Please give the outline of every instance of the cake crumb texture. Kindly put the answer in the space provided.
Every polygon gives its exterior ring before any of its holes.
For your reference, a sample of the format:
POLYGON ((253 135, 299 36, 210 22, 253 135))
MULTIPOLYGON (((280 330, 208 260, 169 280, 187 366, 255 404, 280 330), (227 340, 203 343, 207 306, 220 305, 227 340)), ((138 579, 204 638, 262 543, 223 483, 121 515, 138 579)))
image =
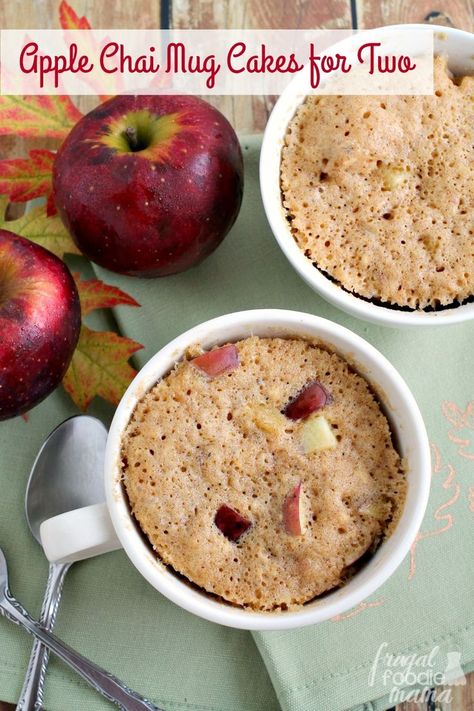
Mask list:
POLYGON ((474 294, 474 77, 452 78, 447 69, 445 58, 437 57, 434 64, 435 96, 308 96, 300 106, 288 127, 281 162, 281 181, 282 197, 296 242, 312 263, 348 291, 371 300, 414 309, 434 308, 463 302, 474 294))
POLYGON ((181 362, 138 403, 122 439, 123 481, 134 516, 161 560, 196 585, 234 605, 264 611, 292 609, 345 582, 354 563, 379 543, 398 519, 405 501, 406 483, 402 462, 392 443, 388 422, 368 385, 342 358, 315 344, 299 339, 250 337, 237 343, 239 365, 231 372, 212 379, 187 360, 181 362), (336 447, 306 454, 301 442, 304 420, 292 421, 282 414, 289 401, 316 378, 333 398, 317 414, 323 414, 336 437, 336 447), (283 516, 284 501, 300 482, 305 528, 303 535, 288 535, 283 516), (215 524, 216 512, 226 505, 248 519, 252 524, 237 542, 228 539, 215 524))

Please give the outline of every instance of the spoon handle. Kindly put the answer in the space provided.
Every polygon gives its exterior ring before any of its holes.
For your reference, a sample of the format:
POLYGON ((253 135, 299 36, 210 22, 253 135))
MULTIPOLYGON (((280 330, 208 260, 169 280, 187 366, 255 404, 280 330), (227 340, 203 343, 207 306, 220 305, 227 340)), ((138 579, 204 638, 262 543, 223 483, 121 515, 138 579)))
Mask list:
POLYGON ((45 645, 64 662, 87 682, 97 691, 124 711, 161 711, 155 705, 135 692, 129 689, 118 679, 97 665, 93 663, 68 646, 38 624, 11 594, 9 590, 5 590, 3 598, 0 602, 0 609, 11 621, 24 627, 26 631, 33 635, 45 645))
MULTIPOLYGON (((49 650, 39 640, 35 638, 22 690, 15 711, 40 711, 43 704, 44 683, 49 655, 49 650)), ((61 596, 65 575, 70 566, 69 563, 60 564, 52 562, 49 567, 49 573, 39 621, 42 627, 49 631, 53 629, 61 596)))

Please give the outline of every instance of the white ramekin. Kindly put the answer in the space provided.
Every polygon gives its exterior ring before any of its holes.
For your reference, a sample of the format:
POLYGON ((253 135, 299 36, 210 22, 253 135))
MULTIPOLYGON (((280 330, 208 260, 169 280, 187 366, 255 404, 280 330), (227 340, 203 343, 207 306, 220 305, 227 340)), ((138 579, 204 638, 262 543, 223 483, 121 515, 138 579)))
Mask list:
MULTIPOLYGON (((260 187, 264 208, 271 228, 280 247, 292 266, 308 284, 326 300, 348 313, 362 319, 384 325, 398 327, 443 325, 456 323, 474 318, 474 302, 450 309, 427 313, 419 311, 408 312, 376 305, 346 291, 329 279, 305 257, 292 236, 282 203, 280 185, 280 160, 287 127, 306 94, 305 77, 298 75, 289 84, 278 100, 268 120, 264 134, 260 159, 260 187)), ((474 34, 448 27, 434 28, 434 53, 447 55, 449 68, 456 74, 474 74, 474 34)), ((407 24, 372 30, 379 33, 396 29, 427 29, 426 25, 407 24)))
POLYGON ((50 560, 73 560, 122 546, 133 564, 152 586, 179 606, 207 620, 239 629, 266 630, 289 629, 321 622, 346 611, 374 592, 395 570, 407 554, 420 526, 428 500, 431 470, 429 445, 423 421, 416 402, 404 381, 387 359, 363 339, 340 325, 312 315, 284 310, 263 309, 229 314, 198 325, 175 339, 156 354, 140 371, 121 400, 110 427, 106 451, 105 480, 107 503, 56 517, 43 525, 41 532, 43 545, 50 560), (165 376, 191 345, 200 344, 205 348, 244 338, 250 335, 296 337, 321 340, 347 359, 371 384, 381 400, 391 424, 400 452, 407 462, 408 494, 403 514, 392 536, 382 544, 374 556, 354 578, 343 587, 292 612, 260 613, 237 608, 215 599, 187 584, 159 561, 132 518, 121 482, 121 437, 138 401, 161 377, 165 376))

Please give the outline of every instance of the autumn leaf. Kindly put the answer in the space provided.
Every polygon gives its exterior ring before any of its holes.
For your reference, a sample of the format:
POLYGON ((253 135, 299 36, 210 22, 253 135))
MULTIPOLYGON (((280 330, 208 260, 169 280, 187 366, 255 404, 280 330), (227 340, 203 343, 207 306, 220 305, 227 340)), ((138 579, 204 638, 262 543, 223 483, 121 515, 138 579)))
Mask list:
POLYGON ((0 228, 16 233, 42 246, 52 252, 57 256, 62 259, 65 253, 74 254, 81 254, 58 216, 48 217, 46 210, 46 206, 39 206, 31 209, 18 219, 10 220, 5 220, 4 216, 8 200, 5 198, 0 199, 0 228))
MULTIPOLYGON (((62 28, 65 32, 65 39, 69 45, 72 41, 78 46, 81 53, 87 56, 93 56, 97 51, 97 46, 92 32, 76 36, 74 33, 70 34, 69 30, 92 30, 90 23, 85 16, 79 17, 70 5, 64 0, 59 5, 59 21, 62 28)), ((94 90, 102 101, 111 98, 110 94, 104 92, 99 80, 92 78, 86 74, 83 78, 94 90)), ((122 84, 116 76, 109 76, 107 80, 107 87, 113 86, 115 93, 119 93, 122 84)))
POLYGON ((73 273, 80 299, 82 316, 89 314, 93 310, 113 307, 119 305, 140 306, 140 304, 132 297, 117 287, 107 284, 97 279, 82 279, 80 273, 73 273))
POLYGON ((12 159, 0 161, 0 193, 8 196, 11 202, 25 202, 43 196, 49 196, 52 189, 52 170, 55 157, 54 153, 48 150, 40 149, 30 150, 29 159, 12 159))
POLYGON ((90 30, 91 26, 86 17, 79 17, 69 4, 64 0, 61 1, 59 8, 59 18, 61 27, 66 30, 69 29, 86 29, 90 30))
POLYGON ((14 135, 24 137, 35 137, 64 139, 70 130, 81 117, 81 113, 68 96, 7 96, 0 96, 0 135, 14 135))
MULTIPOLYGON (((100 396, 116 405, 137 372, 127 363, 132 354, 144 347, 139 343, 111 332, 94 331, 83 323, 79 340, 68 370, 63 380, 64 387, 79 408, 84 411, 95 396, 100 396)), ((78 290, 81 306, 82 317, 97 309, 121 305, 139 306, 135 299, 117 287, 105 283, 97 279, 83 279, 79 273, 73 273, 78 290)))
POLYGON ((98 395, 114 404, 118 403, 136 373, 128 362, 130 357, 144 346, 130 339, 120 336, 112 332, 93 331, 83 323, 78 343, 69 367, 63 380, 64 387, 75 403, 82 411, 86 410, 93 398, 98 395))

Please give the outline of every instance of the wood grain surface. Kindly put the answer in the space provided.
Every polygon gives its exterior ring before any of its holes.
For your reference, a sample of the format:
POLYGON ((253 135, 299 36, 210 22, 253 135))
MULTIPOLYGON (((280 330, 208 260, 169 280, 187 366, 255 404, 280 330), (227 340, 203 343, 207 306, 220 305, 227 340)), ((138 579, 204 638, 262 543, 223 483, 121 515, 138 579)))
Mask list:
MULTIPOLYGON (((87 16, 94 28, 141 28, 172 27, 204 29, 213 28, 347 28, 352 26, 364 29, 387 24, 410 22, 426 22, 457 27, 474 32, 474 0, 334 0, 161 0, 116 0, 109 2, 94 0, 69 0, 76 12, 87 16)), ((58 0, 1 0, 0 5, 0 28, 58 28, 58 0)), ((274 101, 271 97, 239 97, 212 97, 212 102, 225 114, 239 133, 257 133, 263 130, 274 101)), ((431 701, 420 704, 406 703, 398 706, 395 711, 474 711, 474 673, 468 676, 466 685, 452 688, 452 702, 448 704, 431 701)), ((31 141, 26 145, 22 139, 1 137, 0 142, 0 156, 18 157, 24 154, 27 148, 44 143, 31 141)), ((91 97, 82 97, 77 101, 82 109, 91 108, 91 97)), ((15 706, 0 701, 0 711, 12 711, 15 706)))
POLYGON ((470 0, 441 0, 437 2, 430 0, 414 0, 410 2, 406 0, 386 0, 382 2, 375 0, 356 0, 357 19, 359 28, 366 29, 383 25, 399 23, 419 23, 428 22, 436 24, 449 25, 470 31, 474 31, 474 2, 470 0))

